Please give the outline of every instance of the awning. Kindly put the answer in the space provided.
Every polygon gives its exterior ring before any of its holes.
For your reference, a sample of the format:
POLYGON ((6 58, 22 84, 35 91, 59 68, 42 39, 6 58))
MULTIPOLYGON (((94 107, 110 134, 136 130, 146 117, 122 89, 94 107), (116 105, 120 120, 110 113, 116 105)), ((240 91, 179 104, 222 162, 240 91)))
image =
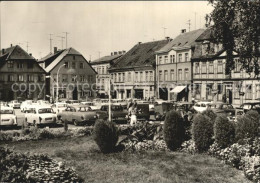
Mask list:
POLYGON ((184 88, 185 90, 186 86, 176 86, 175 88, 170 91, 170 93, 180 93, 184 88))

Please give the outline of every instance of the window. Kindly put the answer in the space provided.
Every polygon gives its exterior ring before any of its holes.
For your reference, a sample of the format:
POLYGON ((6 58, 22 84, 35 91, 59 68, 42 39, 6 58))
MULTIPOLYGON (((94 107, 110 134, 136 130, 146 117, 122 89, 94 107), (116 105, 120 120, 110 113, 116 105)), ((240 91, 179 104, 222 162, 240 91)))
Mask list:
POLYGON ((75 69, 76 67, 76 63, 74 62, 72 62, 72 69, 75 69))
POLYGON ((23 67, 23 63, 17 63, 17 68, 22 69, 23 67))
POLYGON ((179 54, 179 62, 182 62, 182 54, 179 54))
POLYGON ((68 76, 66 75, 62 75, 62 82, 68 82, 68 76))
POLYGON ((65 62, 65 68, 69 68, 69 63, 67 62, 65 62))
POLYGON ((73 55, 73 60, 75 60, 75 55, 73 55))
POLYGON ((148 82, 149 80, 149 72, 147 70, 145 73, 145 81, 148 82))
POLYGON ((159 71, 159 81, 163 81, 162 75, 162 71, 159 71))
POLYGON ((94 76, 90 75, 88 77, 89 82, 93 82, 93 77, 94 76))
POLYGON ((260 85, 258 85, 260 84, 256 85, 256 98, 260 98, 260 85))
POLYGON ((80 76, 80 81, 83 82, 85 82, 85 76, 83 75, 80 76))
POLYGON ((185 70, 185 80, 188 80, 189 78, 189 69, 187 67, 185 70))
POLYGON ((121 73, 118 73, 118 82, 121 82, 121 73))
POLYGON ((218 60, 217 69, 218 74, 219 73, 223 73, 223 64, 222 60, 218 60))
POLYGON ((171 70, 170 73, 170 80, 172 80, 173 82, 174 78, 174 70, 171 70))
POLYGON ((207 72, 207 66, 206 62, 202 62, 202 66, 201 71, 202 74, 206 74, 207 72))
POLYGON ((239 93, 240 89, 240 85, 239 84, 235 84, 234 98, 239 99, 240 98, 239 93))
POLYGON ((235 63, 235 72, 240 72, 242 67, 242 65, 239 60, 240 59, 234 59, 235 63))
POLYGON ((175 55, 172 55, 172 63, 175 63, 175 55))
MULTIPOLYGON (((81 69, 84 69, 84 63, 82 61, 79 65, 80 70, 81 69)), ((96 68, 95 69, 96 71, 96 68)))
POLYGON ((209 73, 214 73, 214 62, 213 61, 209 61, 209 73))
POLYGON ((206 91, 207 100, 208 99, 212 99, 213 97, 212 96, 212 92, 213 84, 207 84, 206 91))
POLYGON ((122 82, 125 82, 125 73, 122 73, 122 82))
POLYGON ((164 81, 168 81, 168 71, 166 69, 164 72, 164 81))
POLYGON ((182 80, 182 69, 179 69, 178 72, 178 80, 182 80))
MULTIPOLYGON (((39 82, 43 82, 45 77, 43 76, 45 75, 38 75, 38 80, 39 82)), ((54 82, 56 82, 56 78, 54 78, 54 82)))
POLYGON ((18 75, 18 81, 24 81, 24 79, 23 75, 18 75))
POLYGON ((128 72, 128 81, 131 82, 131 72, 128 72))
POLYGON ((104 67, 102 67, 102 74, 105 74, 104 67))
POLYGON ((8 81, 14 81, 14 76, 12 75, 8 75, 8 81))
POLYGON ((185 53, 185 60, 187 63, 188 59, 188 53, 185 53))
POLYGON ((114 78, 114 82, 117 82, 117 73, 115 73, 114 78))
POLYGON ((154 78, 153 71, 150 71, 150 81, 154 81, 154 78))
POLYGON ((173 55, 170 55, 170 63, 173 63, 172 60, 173 55))
POLYGON ((165 62, 163 63, 168 63, 168 56, 164 56, 164 57, 165 62))
POLYGON ((138 72, 135 72, 135 82, 138 82, 138 72))
POLYGON ((77 75, 72 75, 72 82, 76 82, 77 75))
POLYGON ((144 81, 143 80, 143 72, 140 72, 140 82, 144 81))
POLYGON ((252 85, 250 84, 251 85, 246 85, 246 92, 245 90, 246 99, 252 99, 252 85))
POLYGON ((200 67, 199 63, 195 63, 195 74, 199 74, 200 72, 200 67))
POLYGON ((32 75, 27 75, 27 80, 31 82, 34 81, 34 76, 32 75))
POLYGON ((34 63, 29 63, 28 61, 27 66, 27 68, 30 69, 32 69, 34 65, 34 63))
POLYGON ((12 61, 8 61, 7 64, 8 69, 9 68, 13 68, 14 64, 14 62, 12 61))
POLYGON ((162 57, 160 55, 159 60, 159 64, 163 64, 162 61, 162 57))

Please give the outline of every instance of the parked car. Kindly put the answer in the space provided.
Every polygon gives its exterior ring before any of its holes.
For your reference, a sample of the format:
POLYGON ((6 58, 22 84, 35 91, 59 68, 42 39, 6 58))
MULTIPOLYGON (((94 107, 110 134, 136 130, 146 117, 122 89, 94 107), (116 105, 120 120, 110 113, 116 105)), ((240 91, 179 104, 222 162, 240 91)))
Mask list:
POLYGON ((240 106, 240 109, 243 109, 244 113, 248 112, 250 110, 254 110, 258 112, 260 115, 260 102, 253 102, 249 103, 245 103, 240 106))
POLYGON ((9 102, 8 105, 10 107, 11 107, 15 109, 19 109, 21 104, 16 100, 13 100, 9 102))
POLYGON ((207 101, 203 101, 195 103, 195 106, 194 104, 193 109, 197 112, 201 113, 206 110, 210 107, 212 103, 207 101))
POLYGON ((51 107, 51 105, 48 101, 44 100, 37 100, 36 102, 38 105, 51 107))
POLYGON ((32 101, 34 100, 25 100, 27 101, 23 101, 20 106, 21 112, 25 112, 29 107, 29 106, 37 104, 32 101))
POLYGON ((0 102, 0 106, 7 106, 7 102, 1 101, 0 102))
POLYGON ((168 102, 165 102, 161 104, 155 104, 154 112, 155 114, 155 118, 156 120, 160 120, 160 121, 164 120, 167 112, 173 109, 174 109, 174 107, 172 103, 168 102))
POLYGON ((150 117, 149 104, 137 104, 137 112, 138 110, 136 117, 137 115, 137 120, 144 120, 149 121, 150 119, 150 117))
POLYGON ((54 103, 51 107, 56 114, 57 114, 65 110, 66 109, 68 104, 64 102, 57 102, 59 103, 54 103))
POLYGON ((211 105, 211 109, 216 113, 221 113, 228 114, 234 116, 235 114, 235 109, 231 104, 225 103, 215 103, 217 104, 213 104, 211 105))
POLYGON ((168 101, 161 99, 155 99, 154 103, 156 104, 160 104, 168 102, 168 101))
POLYGON ((141 100, 136 102, 138 103, 136 104, 148 104, 149 105, 149 109, 150 115, 153 115, 154 113, 154 103, 149 101, 141 100))
POLYGON ((2 106, 0 108, 0 126, 17 126, 17 119, 15 115, 14 109, 12 107, 2 106))
POLYGON ((175 110, 180 110, 186 112, 195 110, 193 108, 194 104, 191 102, 177 102, 173 104, 175 110))
POLYGON ((78 100, 70 100, 66 101, 67 104, 74 105, 79 105, 80 103, 80 101, 78 100))
POLYGON ((91 124, 95 123, 96 119, 97 119, 97 115, 96 111, 91 110, 91 108, 87 106, 83 105, 68 105, 66 109, 57 115, 57 117, 60 121, 64 122, 66 121, 75 125, 84 124, 91 124))
POLYGON ((52 125, 56 124, 57 120, 57 115, 55 114, 54 113, 51 107, 35 105, 33 106, 31 106, 29 110, 26 110, 25 117, 25 121, 28 125, 32 125, 37 126, 44 124, 48 124, 52 125))
MULTIPOLYGON (((123 107, 125 106, 119 105, 113 105, 115 104, 111 105, 111 115, 113 120, 121 120, 125 121, 127 120, 126 115, 127 117, 128 111, 123 107)), ((102 105, 100 109, 100 110, 95 111, 97 112, 97 115, 100 120, 101 119, 106 119, 104 120, 108 119, 109 105, 102 105)))

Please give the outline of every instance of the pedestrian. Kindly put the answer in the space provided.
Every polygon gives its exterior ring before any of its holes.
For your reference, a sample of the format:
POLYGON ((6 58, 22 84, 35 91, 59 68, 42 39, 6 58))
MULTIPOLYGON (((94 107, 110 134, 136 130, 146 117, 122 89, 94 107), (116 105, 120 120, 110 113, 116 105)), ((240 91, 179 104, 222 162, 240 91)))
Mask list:
POLYGON ((136 124, 137 122, 137 115, 136 117, 137 109, 137 105, 135 102, 130 108, 130 117, 131 115, 130 122, 130 126, 132 126, 136 124))

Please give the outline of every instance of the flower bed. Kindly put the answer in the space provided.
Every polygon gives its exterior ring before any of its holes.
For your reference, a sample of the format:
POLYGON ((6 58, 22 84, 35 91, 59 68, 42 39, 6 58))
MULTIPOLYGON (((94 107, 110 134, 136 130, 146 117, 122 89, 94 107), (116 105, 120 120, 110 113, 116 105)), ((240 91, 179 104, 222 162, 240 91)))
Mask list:
POLYGON ((31 155, 19 153, 14 152, 6 148, 0 147, 0 167, 1 171, 0 178, 0 182, 58 182, 84 182, 75 172, 72 168, 66 168, 64 163, 57 161, 45 155, 31 155))

